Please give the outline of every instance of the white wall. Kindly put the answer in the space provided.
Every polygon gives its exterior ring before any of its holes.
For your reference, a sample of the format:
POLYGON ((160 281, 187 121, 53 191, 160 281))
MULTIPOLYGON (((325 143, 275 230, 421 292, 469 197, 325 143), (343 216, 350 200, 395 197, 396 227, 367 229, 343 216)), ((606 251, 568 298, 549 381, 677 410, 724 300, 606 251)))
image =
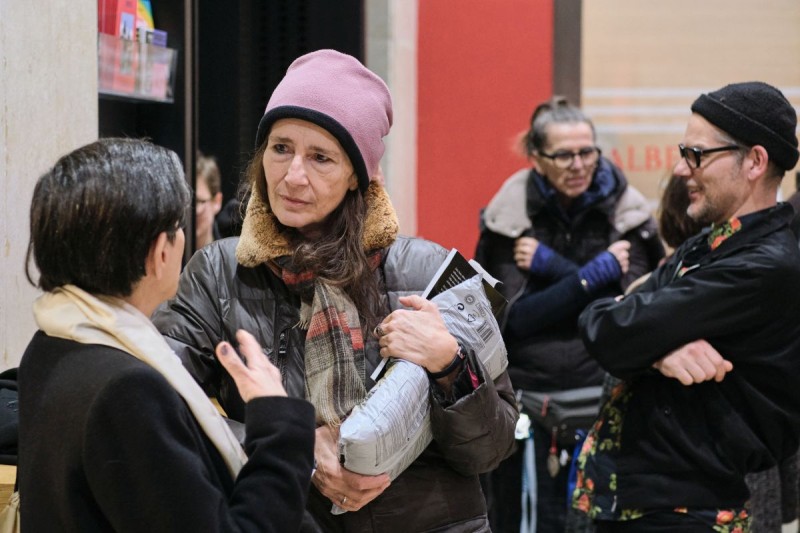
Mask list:
POLYGON ((417 34, 418 6, 417 0, 367 0, 365 4, 366 10, 366 65, 385 80, 392 94, 394 118, 391 132, 386 140, 387 152, 382 161, 382 166, 386 180, 386 186, 398 215, 401 233, 415 236, 417 229, 417 34))
POLYGON ((61 155, 96 138, 98 125, 96 38, 96 2, 59 2, 0 0, 0 370, 16 365, 36 328, 30 307, 38 293, 27 281, 24 274, 24 262, 28 238, 28 214, 31 195, 37 178, 61 155))

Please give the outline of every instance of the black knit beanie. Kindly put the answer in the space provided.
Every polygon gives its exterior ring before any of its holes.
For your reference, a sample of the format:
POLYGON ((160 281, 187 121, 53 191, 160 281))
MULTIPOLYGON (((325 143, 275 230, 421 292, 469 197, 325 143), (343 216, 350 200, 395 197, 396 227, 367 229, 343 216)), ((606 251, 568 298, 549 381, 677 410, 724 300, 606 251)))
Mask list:
POLYGON ((798 150, 798 139, 796 134, 797 118, 795 110, 779 89, 762 82, 746 82, 731 84, 711 93, 701 95, 691 106, 692 112, 699 114, 715 126, 747 145, 762 145, 766 150, 770 158, 781 170, 790 170, 796 165, 800 154, 798 150))

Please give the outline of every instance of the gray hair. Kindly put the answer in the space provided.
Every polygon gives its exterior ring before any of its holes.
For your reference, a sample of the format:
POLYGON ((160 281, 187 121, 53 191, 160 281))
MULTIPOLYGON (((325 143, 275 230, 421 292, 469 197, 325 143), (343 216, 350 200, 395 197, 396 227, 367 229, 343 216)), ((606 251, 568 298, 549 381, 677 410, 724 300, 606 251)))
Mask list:
POLYGON ((525 134, 522 140, 522 148, 525 155, 529 157, 542 150, 547 143, 546 132, 546 126, 555 123, 586 123, 591 127, 593 138, 595 134, 595 129, 593 124, 579 108, 572 105, 563 96, 553 96, 551 99, 538 105, 532 114, 530 121, 530 128, 525 134))

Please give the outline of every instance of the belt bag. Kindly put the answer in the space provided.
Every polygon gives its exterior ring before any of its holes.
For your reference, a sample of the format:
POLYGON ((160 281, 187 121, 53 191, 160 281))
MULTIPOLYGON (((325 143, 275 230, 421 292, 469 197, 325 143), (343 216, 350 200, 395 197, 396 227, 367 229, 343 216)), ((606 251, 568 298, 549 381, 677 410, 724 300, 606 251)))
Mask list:
POLYGON ((521 402, 524 410, 538 424, 547 428, 561 446, 570 446, 576 444, 576 430, 581 429, 588 429, 593 423, 598 415, 602 390, 602 386, 594 386, 560 391, 545 392, 521 391, 521 402))

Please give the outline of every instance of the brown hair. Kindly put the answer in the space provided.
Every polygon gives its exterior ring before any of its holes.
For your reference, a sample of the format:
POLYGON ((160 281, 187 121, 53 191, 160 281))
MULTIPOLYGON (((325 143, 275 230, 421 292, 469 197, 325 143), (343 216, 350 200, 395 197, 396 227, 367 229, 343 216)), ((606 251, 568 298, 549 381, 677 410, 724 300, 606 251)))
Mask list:
POLYGON ((198 152, 196 160, 196 176, 197 180, 203 180, 208 188, 212 199, 221 189, 221 174, 216 159, 210 156, 205 156, 202 152, 198 152))
POLYGON ((659 231, 664 242, 672 248, 676 248, 686 240, 700 231, 704 226, 688 216, 687 211, 690 203, 686 183, 682 176, 671 175, 662 194, 658 217, 659 231))
MULTIPOLYGON (((330 215, 327 232, 315 241, 306 240, 296 229, 284 226, 276 220, 278 226, 294 250, 292 260, 296 268, 313 272, 321 279, 340 288, 350 297, 362 318, 365 330, 371 330, 385 315, 380 293, 378 279, 370 266, 367 254, 362 245, 367 206, 363 194, 358 189, 348 191, 340 205, 330 215)), ((266 146, 265 142, 256 152, 246 170, 245 177, 251 188, 269 206, 269 200, 266 188, 266 178, 262 162, 266 146)))

